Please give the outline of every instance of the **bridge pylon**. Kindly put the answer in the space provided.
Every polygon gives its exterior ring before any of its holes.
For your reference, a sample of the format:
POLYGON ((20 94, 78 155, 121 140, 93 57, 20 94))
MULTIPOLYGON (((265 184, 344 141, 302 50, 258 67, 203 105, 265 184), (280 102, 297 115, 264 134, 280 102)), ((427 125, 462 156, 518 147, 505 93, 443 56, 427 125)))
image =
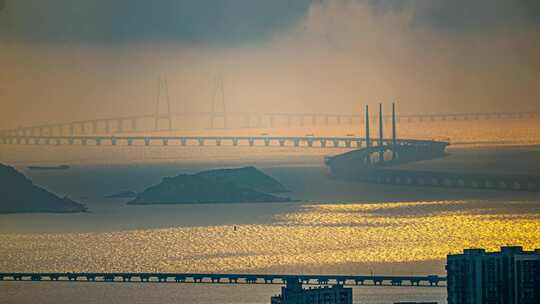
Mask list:
POLYGON ((366 143, 366 147, 369 148, 371 147, 370 128, 370 124, 369 107, 368 105, 365 105, 365 133, 366 143))
POLYGON ((379 139, 378 143, 379 151, 379 162, 382 163, 384 162, 384 148, 383 144, 384 138, 383 126, 384 128, 383 111, 383 107, 382 103, 379 103, 379 120, 378 118, 379 126, 379 139))
POLYGON ((223 78, 221 77, 216 77, 214 80, 214 91, 212 97, 212 105, 210 117, 210 125, 211 129, 215 129, 215 120, 221 118, 223 119, 223 126, 226 130, 228 124, 227 123, 227 116, 225 100, 225 96, 223 78))
POLYGON ((156 103, 155 114, 154 118, 155 122, 155 131, 159 131, 159 122, 162 120, 166 120, 168 124, 168 130, 171 131, 172 129, 172 119, 170 101, 167 78, 165 77, 159 77, 158 82, 158 87, 156 103), (164 113, 161 112, 161 104, 164 103, 166 108, 165 107, 166 112, 164 113))
POLYGON ((396 147, 397 149, 397 132, 396 127, 397 129, 396 122, 397 124, 396 113, 396 107, 395 103, 392 103, 392 147, 393 145, 392 158, 393 160, 397 158, 396 147))

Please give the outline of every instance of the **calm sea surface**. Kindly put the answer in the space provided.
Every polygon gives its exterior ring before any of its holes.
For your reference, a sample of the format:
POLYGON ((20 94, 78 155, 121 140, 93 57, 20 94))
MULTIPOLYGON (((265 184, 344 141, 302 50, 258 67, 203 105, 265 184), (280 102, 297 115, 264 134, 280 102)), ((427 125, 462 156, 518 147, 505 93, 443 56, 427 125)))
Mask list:
MULTIPOLYGON (((303 155, 276 149, 273 159, 255 149, 241 158, 233 153, 244 153, 241 149, 229 151, 229 156, 215 150, 199 157, 171 150, 163 154, 159 147, 143 150, 128 150, 124 161, 114 160, 122 154, 103 148, 67 151, 49 146, 39 158, 28 148, 2 152, 2 161, 14 165, 40 186, 87 204, 91 212, 82 214, 26 214, 0 215, 0 271, 128 271, 286 273, 370 274, 444 274, 444 259, 448 253, 456 253, 467 247, 483 247, 493 250, 508 244, 521 244, 527 249, 540 248, 540 196, 535 194, 394 187, 331 180, 322 164, 322 154, 303 155), (160 181, 163 177, 210 168, 235 166, 256 165, 292 190, 286 195, 302 201, 294 203, 262 204, 232 204, 157 206, 127 206, 124 199, 105 199, 105 195, 128 190, 139 191, 160 181), (72 168, 65 171, 43 172, 25 170, 29 163, 60 163, 59 159, 67 159, 72 168)), ((95 283, 27 283, 1 282, 0 287, 0 303, 269 303, 269 297, 279 292, 279 286, 256 286, 95 283)), ((445 288, 377 287, 356 287, 354 291, 355 303, 391 303, 399 301, 436 301, 445 304, 445 288)))

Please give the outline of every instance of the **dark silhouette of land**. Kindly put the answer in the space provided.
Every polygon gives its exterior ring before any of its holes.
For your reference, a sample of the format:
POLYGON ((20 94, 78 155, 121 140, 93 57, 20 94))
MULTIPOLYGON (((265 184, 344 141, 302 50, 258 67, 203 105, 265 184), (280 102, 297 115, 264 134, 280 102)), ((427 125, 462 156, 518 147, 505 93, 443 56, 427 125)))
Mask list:
POLYGON ((66 170, 70 169, 70 166, 66 165, 60 165, 58 166, 28 166, 28 169, 33 170, 43 170, 41 171, 50 170, 66 170))
POLYGON ((110 195, 106 195, 105 198, 133 198, 137 197, 137 193, 133 191, 123 191, 121 192, 115 193, 110 195))
POLYGON ((204 171, 193 175, 187 174, 181 174, 175 177, 165 177, 160 184, 150 187, 138 194, 136 198, 127 204, 171 204, 194 203, 230 203, 285 202, 292 201, 288 198, 279 197, 268 193, 271 192, 283 192, 287 189, 276 180, 253 167, 245 167, 233 169, 224 169, 204 171))
POLYGON ((68 213, 83 212, 87 210, 85 206, 75 202, 66 197, 61 198, 53 194, 42 188, 35 186, 32 181, 16 170, 12 167, 0 164, 0 213, 36 213, 40 212, 61 213, 68 213))
POLYGON ((202 171, 196 174, 197 176, 218 182, 233 183, 244 188, 250 188, 261 192, 270 193, 279 193, 290 192, 287 188, 275 179, 269 176, 252 166, 232 169, 222 169, 202 171))

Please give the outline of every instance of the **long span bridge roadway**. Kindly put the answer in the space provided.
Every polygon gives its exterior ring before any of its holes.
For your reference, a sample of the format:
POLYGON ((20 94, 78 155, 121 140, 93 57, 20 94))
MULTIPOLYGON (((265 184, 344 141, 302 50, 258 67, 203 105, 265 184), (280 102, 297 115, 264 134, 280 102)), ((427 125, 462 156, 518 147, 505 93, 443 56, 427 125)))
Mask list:
MULTIPOLYGON (((15 135, 0 135, 0 144, 11 145, 79 145, 86 146, 90 145, 97 146, 153 146, 157 145, 166 146, 172 145, 177 146, 205 146, 209 145, 218 146, 226 145, 230 146, 267 147, 324 148, 353 148, 358 149, 368 145, 368 139, 361 137, 324 137, 306 136, 296 137, 262 136, 37 136, 15 135)), ((369 141, 370 146, 419 146, 428 146, 434 144, 435 141, 407 139, 382 139, 384 140, 369 141)))
MULTIPOLYGON (((366 118, 361 114, 298 113, 254 113, 230 112, 222 113, 200 112, 180 113, 122 116, 43 124, 4 130, 0 130, 0 134, 47 136, 60 135, 111 134, 116 133, 182 129, 188 118, 196 119, 202 121, 206 128, 214 129, 231 128, 268 128, 302 126, 354 125, 364 123, 366 118), (159 125, 166 122, 165 127, 159 125)), ((462 113, 416 114, 396 115, 397 122, 409 123, 447 121, 489 120, 539 118, 540 111, 531 111, 529 112, 484 112, 462 113)), ((375 125, 380 118, 375 115, 370 118, 375 125)), ((385 115, 382 119, 386 122, 391 121, 391 116, 385 115)))
POLYGON ((322 285, 333 284, 358 286, 362 285, 381 286, 400 286, 407 285, 420 287, 425 286, 437 287, 446 282, 446 277, 436 275, 416 276, 365 275, 299 275, 277 274, 231 274, 201 273, 151 273, 117 272, 106 273, 102 272, 71 272, 63 273, 59 272, 41 273, 0 273, 0 281, 33 281, 74 282, 78 281, 95 282, 137 282, 174 283, 195 283, 218 284, 285 284, 287 279, 298 278, 303 284, 312 285, 322 285))

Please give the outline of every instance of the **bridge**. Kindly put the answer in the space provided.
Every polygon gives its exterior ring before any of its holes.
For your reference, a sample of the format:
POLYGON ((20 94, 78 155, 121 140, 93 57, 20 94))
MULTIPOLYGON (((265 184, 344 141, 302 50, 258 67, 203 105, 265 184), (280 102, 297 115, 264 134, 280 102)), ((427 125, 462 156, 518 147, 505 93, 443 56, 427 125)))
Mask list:
POLYGON ((407 285, 417 287, 425 286, 438 287, 447 281, 446 277, 436 275, 416 276, 365 275, 301 275, 279 274, 229 274, 207 273, 160 273, 138 272, 45 272, 41 273, 23 272, 0 273, 0 281, 35 281, 70 282, 84 281, 89 282, 133 282, 176 283, 221 284, 286 284, 288 279, 297 279, 307 285, 324 285, 333 284, 355 286, 402 286, 407 285))
MULTIPOLYGON (((11 145, 53 145, 110 146, 114 147, 119 146, 153 146, 157 145, 166 146, 222 146, 273 147, 316 148, 344 148, 348 149, 353 148, 358 149, 369 145, 373 147, 368 138, 358 137, 327 137, 305 136, 294 137, 280 136, 92 136, 42 136, 20 135, 0 135, 0 144, 11 145)), ((421 146, 430 145, 434 141, 407 139, 384 139, 381 141, 377 141, 375 145, 390 146, 394 145, 421 146)))
MULTIPOLYGON (((365 137, 345 136, 347 137, 317 136, 310 135, 302 136, 272 136, 268 135, 254 136, 176 136, 168 135, 164 136, 148 135, 100 135, 96 134, 88 135, 75 135, 72 124, 66 136, 64 126, 59 126, 55 129, 51 125, 44 132, 43 127, 31 129, 20 129, 13 131, 7 131, 0 133, 0 143, 8 145, 60 145, 129 146, 168 146, 172 145, 181 146, 204 146, 209 145, 220 146, 224 145, 233 146, 246 146, 311 148, 315 147, 322 148, 332 148, 363 149, 367 151, 379 151, 382 157, 383 152, 387 150, 393 151, 395 159, 397 149, 402 151, 406 148, 414 153, 424 149, 433 150, 438 142, 429 140, 397 139, 396 130, 397 117, 394 104, 392 104, 392 115, 389 116, 392 123, 392 139, 384 139, 383 122, 384 118, 381 103, 378 116, 379 130, 379 137, 377 141, 372 141, 370 137, 370 122, 369 107, 366 105, 364 122, 366 126, 365 137)), ((105 133, 110 133, 110 121, 105 120, 105 133)), ((123 120, 118 120, 116 128, 123 129, 123 120)), ((93 133, 98 133, 96 120, 92 129, 93 133)), ((446 147, 446 143, 442 146, 446 147)))
MULTIPOLYGON (((189 113, 177 113, 155 114, 109 117, 26 126, 0 131, 0 134, 36 136, 70 135, 68 136, 94 134, 115 134, 129 132, 145 132, 165 130, 169 131, 182 129, 188 119, 196 119, 202 122, 202 129, 254 128, 268 128, 304 126, 355 125, 364 123, 366 119, 363 114, 323 113, 288 113, 284 112, 264 113, 238 112, 191 112, 189 113), (163 121, 167 122, 165 126, 161 126, 163 121)), ((540 118, 540 111, 531 111, 529 112, 487 112, 423 114, 395 115, 398 123, 411 123, 453 121, 514 119, 540 118)), ((380 118, 385 122, 390 122, 392 118, 389 114, 382 117, 375 116, 369 117, 375 125, 380 118)))

